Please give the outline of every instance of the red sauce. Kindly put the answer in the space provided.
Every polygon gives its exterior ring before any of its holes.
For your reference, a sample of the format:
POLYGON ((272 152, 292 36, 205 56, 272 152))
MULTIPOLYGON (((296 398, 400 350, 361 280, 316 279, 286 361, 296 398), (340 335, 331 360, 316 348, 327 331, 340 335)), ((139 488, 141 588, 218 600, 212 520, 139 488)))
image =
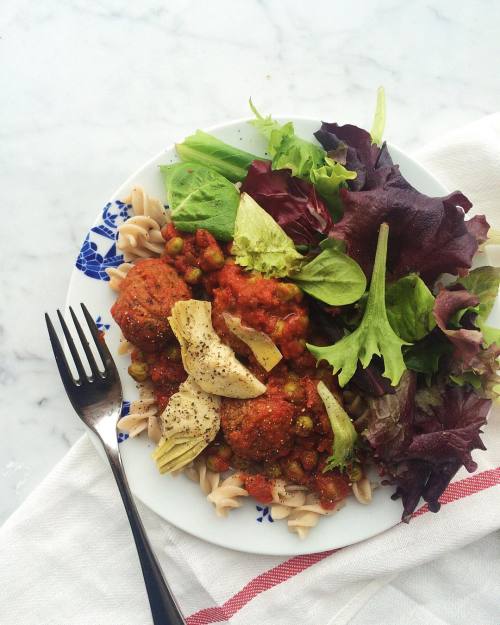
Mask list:
POLYGON ((272 502, 273 498, 272 490, 273 486, 273 481, 260 474, 254 475, 246 475, 244 479, 244 486, 250 495, 258 501, 265 504, 272 502))
POLYGON ((305 342, 309 324, 309 320, 306 306, 302 302, 302 293, 295 285, 282 282, 275 279, 263 278, 260 274, 247 272, 232 262, 228 262, 217 274, 217 286, 213 288, 213 324, 217 332, 222 338, 236 349, 245 353, 245 347, 226 327, 222 314, 228 312, 241 319, 244 324, 267 334, 273 339, 285 358, 292 359, 305 354, 305 342))
POLYGON ((199 228, 194 234, 180 233, 176 230, 173 223, 169 223, 162 230, 162 235, 166 242, 166 253, 165 257, 166 262, 174 267, 181 276, 185 277, 194 268, 200 269, 202 274, 216 271, 220 269, 224 264, 225 257, 221 248, 213 236, 207 231, 199 228), (177 252, 169 247, 169 243, 174 238, 182 240, 182 249, 177 252))

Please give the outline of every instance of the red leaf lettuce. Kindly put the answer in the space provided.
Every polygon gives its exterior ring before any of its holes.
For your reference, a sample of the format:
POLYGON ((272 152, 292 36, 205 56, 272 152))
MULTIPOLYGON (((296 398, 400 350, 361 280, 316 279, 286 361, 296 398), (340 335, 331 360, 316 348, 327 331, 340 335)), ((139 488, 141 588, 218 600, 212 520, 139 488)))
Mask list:
POLYGON ((249 194, 260 206, 266 210, 292 239, 297 244, 316 245, 320 239, 325 238, 331 230, 333 223, 329 212, 324 202, 317 194, 314 186, 306 181, 292 176, 289 170, 272 170, 270 161, 255 160, 250 167, 240 190, 249 194))
POLYGON ((472 450, 485 448, 480 438, 481 428, 484 424, 492 401, 478 397, 472 388, 458 387, 432 388, 439 400, 429 404, 425 413, 415 405, 415 374, 408 372, 402 379, 393 396, 369 400, 370 414, 362 417, 364 424, 355 423, 357 428, 363 427, 362 434, 374 450, 374 455, 386 472, 389 482, 397 487, 393 498, 403 498, 403 520, 407 522, 422 497, 427 502, 431 511, 437 512, 440 506, 439 499, 456 472, 463 466, 471 473, 478 467, 471 457, 472 450))
POLYGON ((349 189, 341 189, 340 194, 345 216, 332 228, 331 236, 345 241, 348 253, 360 264, 368 276, 371 272, 377 233, 381 223, 388 222, 391 234, 389 244, 388 271, 394 279, 416 271, 428 283, 432 283, 438 275, 445 272, 462 275, 466 274, 479 243, 484 241, 489 227, 484 216, 477 216, 466 222, 464 216, 472 206, 470 202, 461 192, 455 192, 444 198, 431 198, 414 189, 400 173, 398 166, 394 165, 385 144, 380 148, 372 143, 369 133, 355 126, 323 123, 315 135, 326 150, 345 154, 346 168, 357 172, 357 178, 348 182, 349 189))
POLYGON ((462 366, 466 368, 470 367, 481 349, 482 339, 482 333, 475 329, 468 329, 464 328, 454 329, 449 329, 448 326, 454 314, 463 309, 476 306, 479 302, 479 298, 466 290, 462 287, 458 286, 456 290, 442 289, 438 294, 434 304, 433 313, 438 327, 447 337, 454 347, 453 358, 460 362, 462 366))

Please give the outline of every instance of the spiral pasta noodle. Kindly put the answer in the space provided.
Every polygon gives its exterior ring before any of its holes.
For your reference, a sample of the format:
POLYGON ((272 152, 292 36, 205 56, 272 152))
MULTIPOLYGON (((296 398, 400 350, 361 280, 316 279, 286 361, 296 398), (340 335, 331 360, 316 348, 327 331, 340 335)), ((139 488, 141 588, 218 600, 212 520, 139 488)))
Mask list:
POLYGON ((297 486, 288 484, 282 479, 276 479, 272 491, 273 501, 270 509, 273 520, 280 520, 288 517, 294 508, 297 508, 305 504, 306 498, 306 487, 297 486))
POLYGON ((149 438, 157 443, 161 436, 158 415, 158 408, 152 387, 146 384, 140 386, 139 399, 131 403, 130 407, 129 414, 118 421, 117 427, 120 431, 127 432, 132 438, 147 430, 149 438))
POLYGON ((317 525, 321 517, 333 514, 346 505, 344 500, 337 503, 333 509, 327 510, 321 506, 316 495, 310 492, 306 497, 305 504, 292 510, 288 518, 287 524, 289 531, 297 534, 300 539, 305 539, 310 530, 317 525))
POLYGON ((110 288, 115 291, 119 291, 122 282, 130 270, 134 266, 130 263, 126 262, 121 264, 117 267, 111 267, 106 269, 106 272, 110 278, 109 283, 110 288))
POLYGON ((130 354, 133 350, 134 349, 134 345, 129 341, 122 335, 121 334, 119 345, 117 351, 119 355, 123 355, 130 354))
POLYGON ((238 498, 248 496, 248 492, 243 487, 243 479, 237 474, 233 474, 224 480, 207 496, 207 500, 211 502, 215 507, 215 511, 218 516, 227 516, 228 512, 232 509, 241 507, 242 503, 238 498))
POLYGON ((344 407, 349 416, 356 420, 361 419, 362 420, 368 416, 370 409, 367 403, 364 398, 360 395, 348 390, 343 392, 344 407))
POLYGON ((218 487, 220 480, 220 474, 209 470, 206 465, 205 459, 202 456, 195 459, 191 466, 185 468, 184 472, 187 477, 193 481, 199 484, 200 488, 205 495, 210 495, 214 489, 218 487))
POLYGON ((169 220, 168 214, 159 199, 149 197, 142 187, 138 186, 132 190, 131 195, 124 200, 132 206, 133 216, 118 227, 118 235, 117 246, 123 253, 126 261, 133 261, 140 258, 157 257, 161 255, 164 249, 164 241, 160 230, 169 220))
POLYGON ((358 502, 364 505, 371 503, 373 495, 372 492, 373 490, 372 485, 367 477, 363 477, 362 479, 352 484, 352 490, 355 497, 358 502))

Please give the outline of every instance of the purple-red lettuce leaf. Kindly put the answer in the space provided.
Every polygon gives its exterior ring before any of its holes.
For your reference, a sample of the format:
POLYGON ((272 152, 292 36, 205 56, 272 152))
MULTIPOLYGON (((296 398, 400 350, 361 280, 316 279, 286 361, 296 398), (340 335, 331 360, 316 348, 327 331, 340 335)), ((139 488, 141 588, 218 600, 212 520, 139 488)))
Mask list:
POLYGON ((423 423, 419 424, 416 418, 411 440, 404 450, 383 458, 392 483, 396 485, 395 497, 401 497, 403 501, 403 520, 408 522, 421 497, 427 502, 431 511, 436 512, 440 509, 439 499, 458 470, 463 466, 470 472, 476 471, 477 466, 470 453, 475 449, 486 449, 480 437, 482 427, 485 423, 492 401, 479 397, 472 388, 446 387, 443 391, 441 403, 430 408, 423 418, 423 423))
POLYGON ((472 205, 462 193, 455 192, 444 198, 431 198, 410 187, 405 188, 395 187, 390 183, 372 190, 356 192, 341 189, 340 193, 345 216, 332 228, 331 236, 345 241, 348 253, 360 264, 366 274, 370 274, 376 242, 376 235, 381 223, 386 222, 390 228, 388 263, 389 276, 394 279, 416 271, 427 284, 432 283, 440 273, 466 274, 471 265, 472 259, 478 247, 477 238, 467 230, 464 214, 472 205))
POLYGON ((293 177, 289 170, 272 170, 270 162, 256 160, 251 165, 240 190, 249 194, 262 208, 267 211, 291 238, 295 244, 315 245, 329 233, 333 224, 330 214, 325 204, 318 195, 313 185, 306 181, 293 177))
POLYGON ((369 400, 369 414, 368 421, 365 421, 362 435, 370 444, 376 456, 385 461, 401 453, 407 446, 411 437, 414 419, 415 408, 416 374, 407 370, 403 375, 393 394, 389 394, 384 396, 369 400))
POLYGON ((348 169, 357 173, 356 179, 348 181, 348 185, 351 190, 356 191, 378 187, 386 181, 399 175, 399 168, 393 164, 389 152, 385 143, 379 148, 376 144, 372 144, 371 135, 366 130, 350 124, 341 126, 335 123, 329 123, 323 122, 320 129, 314 134, 330 157, 342 163, 348 169))
POLYGON ((442 289, 438 294, 435 301, 433 312, 438 328, 443 332, 454 347, 453 358, 465 369, 470 368, 481 349, 482 341, 482 335, 480 331, 473 329, 459 328, 461 329, 450 329, 449 326, 455 315, 458 311, 471 307, 477 306, 479 300, 477 296, 470 293, 462 287, 456 290, 442 289))
POLYGON ((340 198, 344 216, 333 228, 331 235, 346 242, 348 252, 362 267, 366 274, 370 274, 377 232, 381 223, 387 222, 391 230, 388 264, 389 277, 394 279, 415 271, 430 285, 440 273, 466 275, 479 244, 485 240, 489 227, 484 216, 476 216, 466 222, 464 216, 472 205, 462 193, 455 192, 444 198, 430 198, 412 187, 393 163, 385 143, 380 148, 372 142, 369 132, 355 126, 323 122, 315 136, 328 153, 344 151, 346 168, 357 173, 356 179, 348 181, 348 189, 340 189, 340 198))

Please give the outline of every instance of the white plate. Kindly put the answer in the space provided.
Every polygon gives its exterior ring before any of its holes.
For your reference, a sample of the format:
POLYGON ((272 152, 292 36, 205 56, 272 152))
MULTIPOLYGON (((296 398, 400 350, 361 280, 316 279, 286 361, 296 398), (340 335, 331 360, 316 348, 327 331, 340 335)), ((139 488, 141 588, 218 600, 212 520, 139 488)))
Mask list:
MULTIPOLYGON (((393 526, 399 522, 402 510, 401 502, 389 499, 394 488, 383 487, 375 491, 372 504, 364 507, 351 497, 346 506, 338 514, 323 518, 304 541, 288 531, 286 521, 271 522, 266 508, 249 499, 242 508, 234 511, 225 519, 219 519, 197 486, 182 475, 175 478, 159 474, 150 456, 153 446, 143 437, 121 442, 121 453, 132 492, 144 503, 170 523, 197 537, 221 546, 251 553, 271 555, 295 555, 337 548, 364 540, 393 526)), ((113 354, 116 353, 120 333, 109 312, 115 297, 106 280, 105 268, 119 264, 121 258, 116 255, 115 242, 117 227, 127 214, 127 207, 119 200, 128 196, 132 186, 141 184, 150 195, 166 200, 158 165, 178 161, 173 145, 146 164, 119 188, 105 207, 87 236, 71 279, 67 303, 75 308, 83 301, 95 316, 98 326, 106 331, 106 340, 113 354)), ((265 142, 245 119, 211 129, 211 133, 226 142, 259 155, 265 152, 265 142)), ((399 163, 403 174, 419 190, 429 195, 444 195, 448 191, 416 162, 394 147, 389 147, 394 162, 399 163)), ((129 402, 137 397, 136 387, 127 372, 130 357, 116 355, 115 359, 122 379, 125 399, 129 402)), ((289 117, 294 122, 297 134, 310 140, 320 125, 319 121, 289 117)))

